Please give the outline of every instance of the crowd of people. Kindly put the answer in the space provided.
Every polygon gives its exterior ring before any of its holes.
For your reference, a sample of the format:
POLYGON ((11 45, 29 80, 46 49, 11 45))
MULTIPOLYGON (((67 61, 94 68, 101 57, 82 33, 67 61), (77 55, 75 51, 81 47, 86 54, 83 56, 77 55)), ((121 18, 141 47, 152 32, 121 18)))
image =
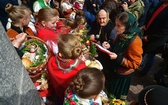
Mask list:
MULTIPOLYGON (((47 71, 48 87, 40 91, 47 90, 47 93, 43 97, 44 102, 48 105, 81 105, 79 104, 88 105, 102 105, 102 97, 109 98, 113 96, 118 99, 125 101, 127 97, 134 72, 140 68, 139 76, 146 76, 153 64, 154 60, 156 54, 162 54, 163 59, 161 69, 153 76, 158 85, 166 86, 164 79, 168 74, 168 17, 167 10, 168 12, 168 0, 123 0, 119 1, 115 0, 43 0, 21 0, 21 4, 16 0, 10 1, 0 1, 0 19, 8 36, 21 59, 23 55, 19 48, 24 41, 28 40, 28 36, 34 36, 39 38, 45 42, 49 49, 51 56, 47 63, 47 71), (87 31, 86 35, 89 41, 97 44, 103 47, 103 51, 97 48, 97 55, 93 57, 104 67, 101 71, 97 68, 91 67, 87 67, 85 60, 86 61, 81 42, 77 36, 79 36, 79 29, 84 29, 84 27, 87 31)), ((167 88, 152 86, 144 89, 140 94, 138 100, 135 104, 140 105, 159 105, 159 102, 151 102, 152 99, 156 101, 155 97, 145 98, 145 103, 143 99, 150 92, 156 89, 156 92, 168 92, 167 88)))

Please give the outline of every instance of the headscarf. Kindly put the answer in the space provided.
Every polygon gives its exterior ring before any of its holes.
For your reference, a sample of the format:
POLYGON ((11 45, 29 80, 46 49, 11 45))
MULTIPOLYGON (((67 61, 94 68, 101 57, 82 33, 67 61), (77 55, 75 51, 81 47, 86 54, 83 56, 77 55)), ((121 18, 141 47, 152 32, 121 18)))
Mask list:
POLYGON ((136 18, 129 12, 124 12, 127 13, 129 18, 128 17, 128 21, 126 27, 126 32, 125 30, 124 34, 136 34, 140 36, 141 37, 140 29, 136 27, 138 26, 136 18))
POLYGON ((128 20, 125 31, 124 33, 118 36, 114 44, 113 49, 114 52, 120 55, 122 55, 129 45, 135 38, 137 35, 140 35, 140 29, 137 28, 137 21, 135 17, 130 13, 128 12, 124 12, 128 14, 128 20))

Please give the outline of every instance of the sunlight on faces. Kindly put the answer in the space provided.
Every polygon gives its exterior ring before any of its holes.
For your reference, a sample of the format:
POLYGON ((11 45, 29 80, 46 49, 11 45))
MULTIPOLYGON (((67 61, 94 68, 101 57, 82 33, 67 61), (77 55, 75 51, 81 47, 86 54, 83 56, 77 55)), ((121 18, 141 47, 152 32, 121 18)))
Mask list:
POLYGON ((56 16, 49 19, 51 20, 44 22, 44 26, 50 29, 51 29, 55 30, 56 28, 56 24, 59 20, 59 16, 56 16))
POLYGON ((119 20, 120 19, 116 19, 115 23, 116 21, 116 24, 115 29, 117 33, 117 35, 123 34, 125 32, 126 26, 122 24, 119 20))
POLYGON ((100 26, 105 26, 107 22, 107 14, 105 10, 100 10, 97 17, 97 20, 100 26))

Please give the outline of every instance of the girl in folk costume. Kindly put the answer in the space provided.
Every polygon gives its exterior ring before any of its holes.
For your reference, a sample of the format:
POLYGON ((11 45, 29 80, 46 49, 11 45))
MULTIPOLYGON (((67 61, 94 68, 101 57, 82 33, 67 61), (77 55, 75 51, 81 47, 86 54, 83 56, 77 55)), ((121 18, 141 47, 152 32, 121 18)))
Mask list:
POLYGON ((72 82, 70 84, 69 89, 68 87, 65 93, 65 97, 64 102, 65 105, 71 105, 71 103, 74 103, 76 105, 102 105, 102 98, 100 97, 104 97, 107 98, 107 96, 103 90, 105 81, 105 78, 102 72, 99 70, 95 68, 85 68, 78 72, 78 73, 74 78, 72 82))
POLYGON ((52 0, 36 0, 33 5, 33 11, 35 12, 39 12, 40 9, 45 8, 50 8, 50 1, 52 0))
POLYGON ((64 93, 65 91, 68 87, 70 83, 74 77, 81 69, 86 67, 84 61, 80 60, 79 57, 80 56, 82 52, 82 48, 81 47, 80 42, 74 35, 70 34, 66 34, 64 35, 60 35, 58 41, 58 45, 59 53, 55 56, 51 57, 48 62, 48 71, 49 75, 50 83, 53 88, 53 89, 57 96, 57 100, 62 103, 63 103, 64 97, 64 93))
POLYGON ((70 0, 62 0, 61 3, 61 7, 62 13, 65 18, 70 18, 75 19, 75 18, 76 12, 75 14, 76 10, 75 12, 73 5, 68 1, 70 0))
POLYGON ((131 75, 134 71, 134 70, 138 68, 142 60, 142 52, 143 54, 142 46, 142 42, 140 37, 138 36, 141 35, 140 31, 141 30, 137 28, 137 23, 136 19, 131 13, 127 12, 123 12, 117 16, 116 20, 116 24, 115 28, 117 33, 117 36, 112 47, 112 51, 109 55, 109 66, 105 67, 104 67, 103 71, 105 75, 106 79, 106 85, 105 85, 109 94, 121 99, 124 100, 128 97, 127 96, 129 89, 131 81, 132 75, 131 75))
POLYGON ((11 4, 7 4, 5 9, 9 16, 9 17, 12 21, 11 28, 10 27, 7 31, 7 34, 9 38, 15 38, 18 34, 23 33, 27 33, 29 35, 34 36, 34 34, 32 30, 30 30, 32 29, 28 27, 29 21, 30 23, 30 18, 31 12, 27 7, 23 6, 14 6, 11 4))
POLYGON ((35 25, 37 30, 37 37, 38 37, 45 41, 50 48, 52 53, 56 54, 58 51, 57 42, 58 36, 55 31, 56 27, 56 24, 59 19, 59 12, 58 14, 57 10, 50 8, 44 8, 40 10, 37 17, 37 24, 35 25))

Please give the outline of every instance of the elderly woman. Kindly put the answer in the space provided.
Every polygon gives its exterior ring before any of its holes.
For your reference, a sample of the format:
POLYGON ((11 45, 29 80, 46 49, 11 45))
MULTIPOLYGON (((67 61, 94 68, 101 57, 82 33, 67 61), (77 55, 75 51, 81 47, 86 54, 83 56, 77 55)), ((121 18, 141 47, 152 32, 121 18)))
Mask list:
POLYGON ((93 24, 91 29, 88 34, 89 34, 92 40, 96 40, 96 41, 101 43, 102 44, 106 42, 108 42, 112 44, 116 34, 114 34, 112 30, 113 30, 115 26, 115 22, 114 24, 109 18, 109 14, 108 11, 104 10, 106 9, 102 9, 98 12, 97 17, 97 22, 96 20, 94 24, 93 24))
MULTIPOLYGON (((102 46, 107 49, 110 49, 110 47, 111 45, 112 46, 114 40, 116 36, 116 33, 114 29, 115 25, 116 24, 112 22, 109 18, 109 14, 105 9, 101 9, 98 13, 97 16, 97 20, 93 25, 90 31, 89 30, 90 39, 96 42, 102 46), (108 44, 107 43, 110 45, 110 46, 105 46, 108 44)), ((97 49, 98 55, 98 57, 96 59, 100 61, 104 68, 105 66, 106 68, 106 64, 107 66, 109 62, 106 60, 110 57, 108 55, 98 50, 97 49)))
POLYGON ((103 72, 104 72, 106 80, 106 87, 109 94, 110 95, 112 95, 123 100, 126 100, 130 85, 132 76, 132 74, 134 71, 134 70, 138 68, 142 60, 142 42, 140 37, 140 29, 136 28, 137 26, 136 18, 130 13, 128 12, 123 12, 117 16, 116 20, 116 24, 115 28, 117 33, 117 36, 112 47, 112 49, 107 60, 109 62, 108 65, 104 66, 103 72))

